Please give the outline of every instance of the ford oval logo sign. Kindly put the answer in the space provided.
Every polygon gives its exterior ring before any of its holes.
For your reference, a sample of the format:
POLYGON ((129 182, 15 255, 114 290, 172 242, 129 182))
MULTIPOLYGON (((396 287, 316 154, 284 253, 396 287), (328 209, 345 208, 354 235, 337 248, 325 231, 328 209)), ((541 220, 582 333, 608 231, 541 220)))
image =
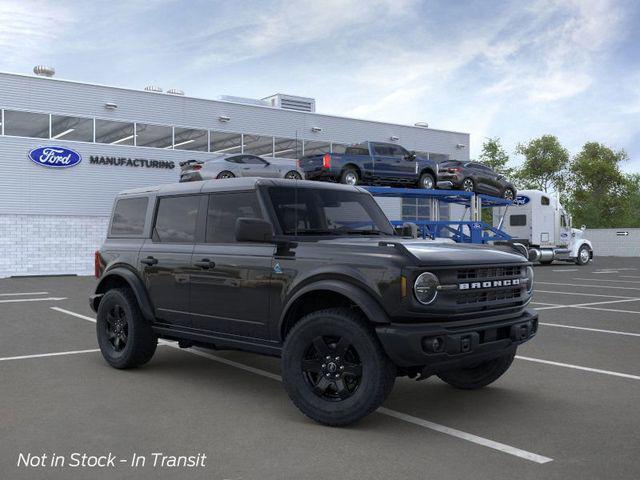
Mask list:
POLYGON ((514 203, 514 204, 519 206, 521 205, 525 205, 530 202, 530 198, 528 196, 522 195, 517 195, 515 200, 514 203))
POLYGON ((72 167, 78 164, 82 161, 81 155, 73 150, 62 147, 48 146, 32 149, 28 155, 29 159, 35 163, 42 166, 54 168, 67 168, 72 167))

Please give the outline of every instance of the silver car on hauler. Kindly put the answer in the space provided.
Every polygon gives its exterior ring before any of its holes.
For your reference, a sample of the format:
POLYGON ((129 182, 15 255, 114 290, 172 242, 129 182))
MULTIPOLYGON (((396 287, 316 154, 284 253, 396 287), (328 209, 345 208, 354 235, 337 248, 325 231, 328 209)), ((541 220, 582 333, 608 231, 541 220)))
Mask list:
POLYGON ((181 171, 180 182, 184 182, 217 179, 224 179, 238 177, 255 177, 270 178, 305 179, 304 171, 299 168, 295 159, 264 157, 248 154, 217 155, 214 159, 204 161, 196 160, 190 160, 180 163, 181 171))

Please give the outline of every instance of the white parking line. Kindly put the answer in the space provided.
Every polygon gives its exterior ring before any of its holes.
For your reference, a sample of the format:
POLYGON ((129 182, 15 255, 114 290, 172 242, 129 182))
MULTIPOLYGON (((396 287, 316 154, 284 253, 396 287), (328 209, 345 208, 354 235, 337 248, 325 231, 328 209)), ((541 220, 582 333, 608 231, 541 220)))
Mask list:
MULTIPOLYGON (((604 305, 614 303, 618 303, 633 302, 640 301, 640 298, 630 298, 626 299, 623 299, 606 301, 596 302, 577 304, 566 305, 552 304, 546 304, 551 306, 540 307, 536 307, 536 310, 545 310, 563 308, 589 308, 596 305, 604 305)), ((600 310, 615 311, 617 310, 605 308, 600 310)), ((538 303, 536 302, 530 302, 533 303, 538 303)))
POLYGON ((602 308, 587 306, 578 306, 574 308, 593 310, 595 310, 609 312, 621 313, 634 314, 640 314, 640 311, 630 310, 615 309, 607 308, 602 308))
POLYGON ((551 271, 553 272, 568 272, 579 271, 579 269, 567 268, 563 269, 555 269, 551 271))
POLYGON ((621 275, 618 277, 623 278, 640 278, 640 276, 634 275, 621 275))
POLYGON ((65 300, 68 298, 66 297, 47 297, 45 298, 41 298, 19 299, 4 299, 0 300, 0 303, 12 303, 27 302, 50 301, 56 301, 65 300))
POLYGON ((551 365, 556 366, 584 371, 609 375, 618 377, 627 378, 635 380, 640 380, 640 376, 617 372, 605 370, 598 369, 576 365, 563 363, 528 357, 520 356, 517 355, 515 358, 522 360, 538 363, 551 365))
POLYGON ((619 331, 600 329, 591 328, 568 325, 556 324, 552 323, 540 322, 540 325, 563 328, 581 330, 593 332, 612 334, 627 336, 640 337, 640 333, 625 332, 619 331))
POLYGON ((424 420, 420 418, 382 407, 376 411, 379 413, 442 433, 474 443, 540 464, 544 464, 553 461, 553 459, 497 442, 462 431, 424 420))
POLYGON ((626 280, 622 280, 604 279, 600 278, 596 279, 588 278, 580 278, 576 277, 572 280, 600 281, 616 283, 627 283, 636 284, 640 283, 640 281, 626 280))
POLYGON ((40 354, 26 355, 20 356, 6 357, 0 358, 0 361, 5 361, 18 360, 38 358, 58 356, 79 354, 88 353, 98 352, 100 349, 89 349, 85 350, 79 350, 73 351, 57 352, 40 354))
MULTIPOLYGON (((388 416, 416 425, 436 431, 502 452, 540 464, 551 462, 553 459, 488 439, 409 415, 393 410, 382 407, 375 412, 388 416)), ((279 375, 270 372, 204 352, 197 349, 182 349, 174 343, 164 342, 167 345, 178 350, 205 358, 255 374, 267 378, 281 382, 282 380, 279 375)), ((56 307, 50 307, 54 310, 74 316, 88 321, 95 322, 94 318, 56 307)))
POLYGON ((537 281, 534 283, 539 284, 549 285, 570 286, 582 287, 595 288, 610 288, 622 290, 640 290, 640 287, 624 287, 620 286, 602 285, 591 285, 579 284, 561 283, 551 282, 537 281))
POLYGON ((34 295, 46 295, 50 293, 48 292, 26 292, 22 293, 0 293, 0 296, 15 296, 34 295))
POLYGON ((596 297, 617 298, 622 299, 626 299, 637 298, 633 297, 614 295, 597 294, 587 293, 568 292, 556 291, 547 291, 543 290, 535 289, 534 293, 542 293, 553 294, 568 295, 583 296, 596 297))
POLYGON ((56 307, 49 307, 53 310, 73 316, 79 318, 95 323, 96 323, 96 319, 95 318, 76 313, 62 308, 56 307))

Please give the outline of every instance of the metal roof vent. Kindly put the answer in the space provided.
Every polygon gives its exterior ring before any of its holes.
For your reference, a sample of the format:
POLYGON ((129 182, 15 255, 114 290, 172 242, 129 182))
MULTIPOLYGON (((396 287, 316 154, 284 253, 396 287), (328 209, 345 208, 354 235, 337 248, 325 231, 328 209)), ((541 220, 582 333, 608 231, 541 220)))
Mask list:
POLYGON ((144 90, 149 92, 162 93, 163 91, 163 89, 161 87, 152 85, 147 85, 149 86, 145 86, 144 90))
POLYGON ((179 89, 173 88, 166 91, 167 94, 182 96, 186 95, 185 94, 185 92, 179 89))
POLYGON ((34 74, 39 76, 48 77, 53 77, 55 74, 55 68, 42 65, 38 65, 33 68, 33 70, 34 74))
POLYGON ((264 98, 263 100, 267 101, 274 107, 305 112, 315 112, 315 99, 307 97, 302 97, 283 94, 277 94, 264 98))

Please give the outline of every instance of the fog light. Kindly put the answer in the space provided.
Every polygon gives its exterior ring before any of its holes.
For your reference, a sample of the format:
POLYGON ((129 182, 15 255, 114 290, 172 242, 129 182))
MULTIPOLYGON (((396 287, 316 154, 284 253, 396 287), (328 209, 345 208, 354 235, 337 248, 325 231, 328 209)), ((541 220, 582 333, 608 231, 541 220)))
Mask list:
POLYGON ((437 337, 427 337, 423 338, 422 343, 423 347, 427 352, 434 353, 438 353, 444 351, 445 342, 444 337, 439 336, 437 337))

